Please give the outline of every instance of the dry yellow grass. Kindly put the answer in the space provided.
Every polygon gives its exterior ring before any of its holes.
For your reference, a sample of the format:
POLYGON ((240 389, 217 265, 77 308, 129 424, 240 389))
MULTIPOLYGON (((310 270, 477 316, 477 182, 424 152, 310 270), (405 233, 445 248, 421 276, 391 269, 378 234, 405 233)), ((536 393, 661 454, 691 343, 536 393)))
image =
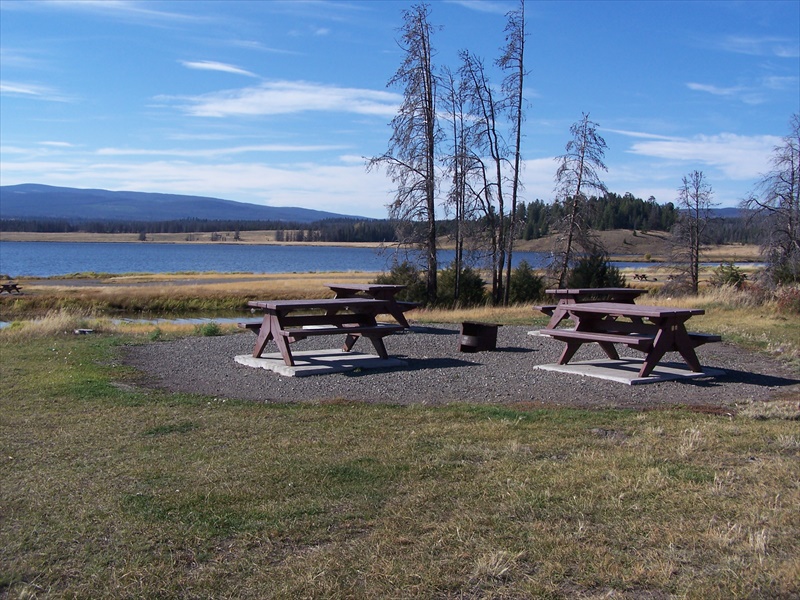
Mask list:
POLYGON ((800 587, 798 560, 799 445, 796 423, 785 419, 724 417, 679 411, 520 410, 504 406, 403 407, 350 403, 279 406, 138 389, 117 359, 118 344, 132 340, 113 336, 73 336, 0 342, 7 391, 0 426, 0 503, 5 509, 0 535, 0 592, 11 598, 484 598, 795 598, 800 587))

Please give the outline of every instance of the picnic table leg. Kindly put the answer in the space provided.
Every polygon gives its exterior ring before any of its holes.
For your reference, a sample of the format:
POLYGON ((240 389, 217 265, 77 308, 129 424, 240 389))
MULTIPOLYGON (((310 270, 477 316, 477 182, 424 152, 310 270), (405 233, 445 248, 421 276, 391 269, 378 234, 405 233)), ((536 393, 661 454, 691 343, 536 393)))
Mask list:
POLYGON ((377 353, 381 359, 388 359, 388 353, 385 347, 382 336, 368 336, 373 345, 377 353))
POLYGON ((702 367, 694 349, 695 347, 683 324, 679 328, 674 331, 674 340, 675 348, 682 356, 693 372, 702 372, 702 367))
POLYGON ((559 359, 558 364, 562 365, 567 364, 574 355, 578 349, 582 346, 584 342, 577 340, 566 340, 566 346, 561 355, 559 359))
POLYGON ((271 315, 265 314, 254 345, 252 356, 256 358, 260 357, 270 339, 274 337, 272 333, 271 315))
POLYGON ((260 357, 270 339, 274 339, 285 363, 289 366, 294 366, 294 361, 287 340, 279 333, 281 329, 278 316, 273 314, 266 314, 259 332, 254 348, 253 357, 258 358, 260 357), (277 334, 272 333, 277 331, 277 334))
POLYGON ((653 345, 647 355, 639 373, 639 377, 647 377, 653 370, 666 352, 673 351, 679 352, 693 372, 703 372, 700 364, 684 325, 685 319, 680 321, 672 320, 659 326, 653 345))
POLYGON ((348 334, 346 337, 345 342, 342 349, 345 352, 350 352, 358 339, 360 335, 354 334, 348 334))
POLYGON ((388 302, 388 309, 391 316, 399 323, 406 328, 410 328, 410 325, 403 312, 401 308, 393 298, 390 298, 388 302))
POLYGON ((613 343, 607 342, 598 342, 599 346, 603 349, 605 353, 610 359, 615 360, 619 360, 619 355, 613 343))
POLYGON ((554 329, 559 325, 561 321, 565 319, 567 315, 567 311, 557 306, 554 310, 550 320, 546 326, 546 329, 554 329))

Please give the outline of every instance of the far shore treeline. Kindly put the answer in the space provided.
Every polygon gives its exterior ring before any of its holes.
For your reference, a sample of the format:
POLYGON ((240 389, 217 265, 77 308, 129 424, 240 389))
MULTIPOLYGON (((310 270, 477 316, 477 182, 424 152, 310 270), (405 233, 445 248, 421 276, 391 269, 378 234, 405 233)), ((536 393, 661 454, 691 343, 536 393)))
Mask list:
MULTIPOLYGON (((182 234, 271 230, 276 231, 276 241, 353 243, 366 242, 397 242, 397 225, 393 220, 346 218, 321 220, 310 223, 271 220, 179 219, 159 221, 133 221, 102 219, 65 219, 36 217, 26 218, 0 219, 0 231, 9 232, 65 233, 76 232, 111 234, 121 233, 142 235, 172 233, 182 234)), ((670 231, 679 215, 673 203, 659 204, 653 199, 646 201, 628 194, 607 193, 590 199, 590 227, 602 231, 624 229, 635 231, 670 231)), ((516 239, 531 240, 547 236, 552 223, 557 223, 564 206, 537 200, 518 205, 516 239)), ((764 233, 750 221, 744 213, 736 216, 713 218, 709 224, 709 241, 716 244, 741 243, 760 244, 764 233)), ((443 220, 439 222, 440 233, 445 236, 451 233, 455 226, 453 221, 443 220)))

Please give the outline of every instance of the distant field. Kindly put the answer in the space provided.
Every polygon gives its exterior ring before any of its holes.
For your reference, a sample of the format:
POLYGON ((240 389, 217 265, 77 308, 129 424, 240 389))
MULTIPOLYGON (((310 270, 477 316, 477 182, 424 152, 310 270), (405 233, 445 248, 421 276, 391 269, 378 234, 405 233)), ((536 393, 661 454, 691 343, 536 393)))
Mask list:
POLYGON ((160 243, 184 243, 195 244, 199 243, 256 244, 305 245, 336 246, 348 246, 371 247, 378 246, 378 243, 338 243, 316 242, 276 242, 276 231, 272 230, 240 231, 239 240, 235 240, 235 231, 223 231, 215 232, 219 239, 212 241, 212 233, 168 233, 148 234, 145 242, 140 242, 138 233, 122 233, 112 234, 77 232, 61 233, 12 232, 0 232, 0 241, 72 242, 117 242, 160 243))

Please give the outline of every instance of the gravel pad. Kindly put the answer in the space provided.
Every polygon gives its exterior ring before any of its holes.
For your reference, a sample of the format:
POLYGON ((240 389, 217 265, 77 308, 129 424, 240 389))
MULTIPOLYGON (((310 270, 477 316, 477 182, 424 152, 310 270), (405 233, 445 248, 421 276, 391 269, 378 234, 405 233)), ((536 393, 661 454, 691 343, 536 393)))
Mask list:
MULTIPOLYGON (((508 326, 498 328, 497 350, 467 354, 458 351, 458 325, 413 326, 412 331, 384 338, 389 355, 406 360, 406 367, 293 378, 234 363, 234 355, 251 353, 255 337, 245 333, 214 337, 193 337, 123 348, 123 362, 141 371, 141 385, 178 392, 197 393, 213 397, 268 402, 360 401, 399 404, 444 404, 454 402, 564 406, 587 408, 649 408, 684 406, 713 409, 732 409, 741 402, 800 398, 800 373, 778 360, 722 343, 702 345, 697 351, 702 366, 724 371, 720 376, 636 386, 532 368, 537 365, 557 362, 564 343, 528 334, 532 327, 508 326)), ((318 336, 295 343, 292 350, 310 350, 336 347, 340 341, 337 336, 318 336)), ((580 349, 572 361, 601 358, 605 356, 596 344, 588 344, 580 349)), ((359 340, 354 350, 372 352, 369 340, 359 340)), ((670 352, 664 360, 682 362, 680 355, 670 352)), ((266 352, 275 352, 274 342, 269 343, 266 352)))

